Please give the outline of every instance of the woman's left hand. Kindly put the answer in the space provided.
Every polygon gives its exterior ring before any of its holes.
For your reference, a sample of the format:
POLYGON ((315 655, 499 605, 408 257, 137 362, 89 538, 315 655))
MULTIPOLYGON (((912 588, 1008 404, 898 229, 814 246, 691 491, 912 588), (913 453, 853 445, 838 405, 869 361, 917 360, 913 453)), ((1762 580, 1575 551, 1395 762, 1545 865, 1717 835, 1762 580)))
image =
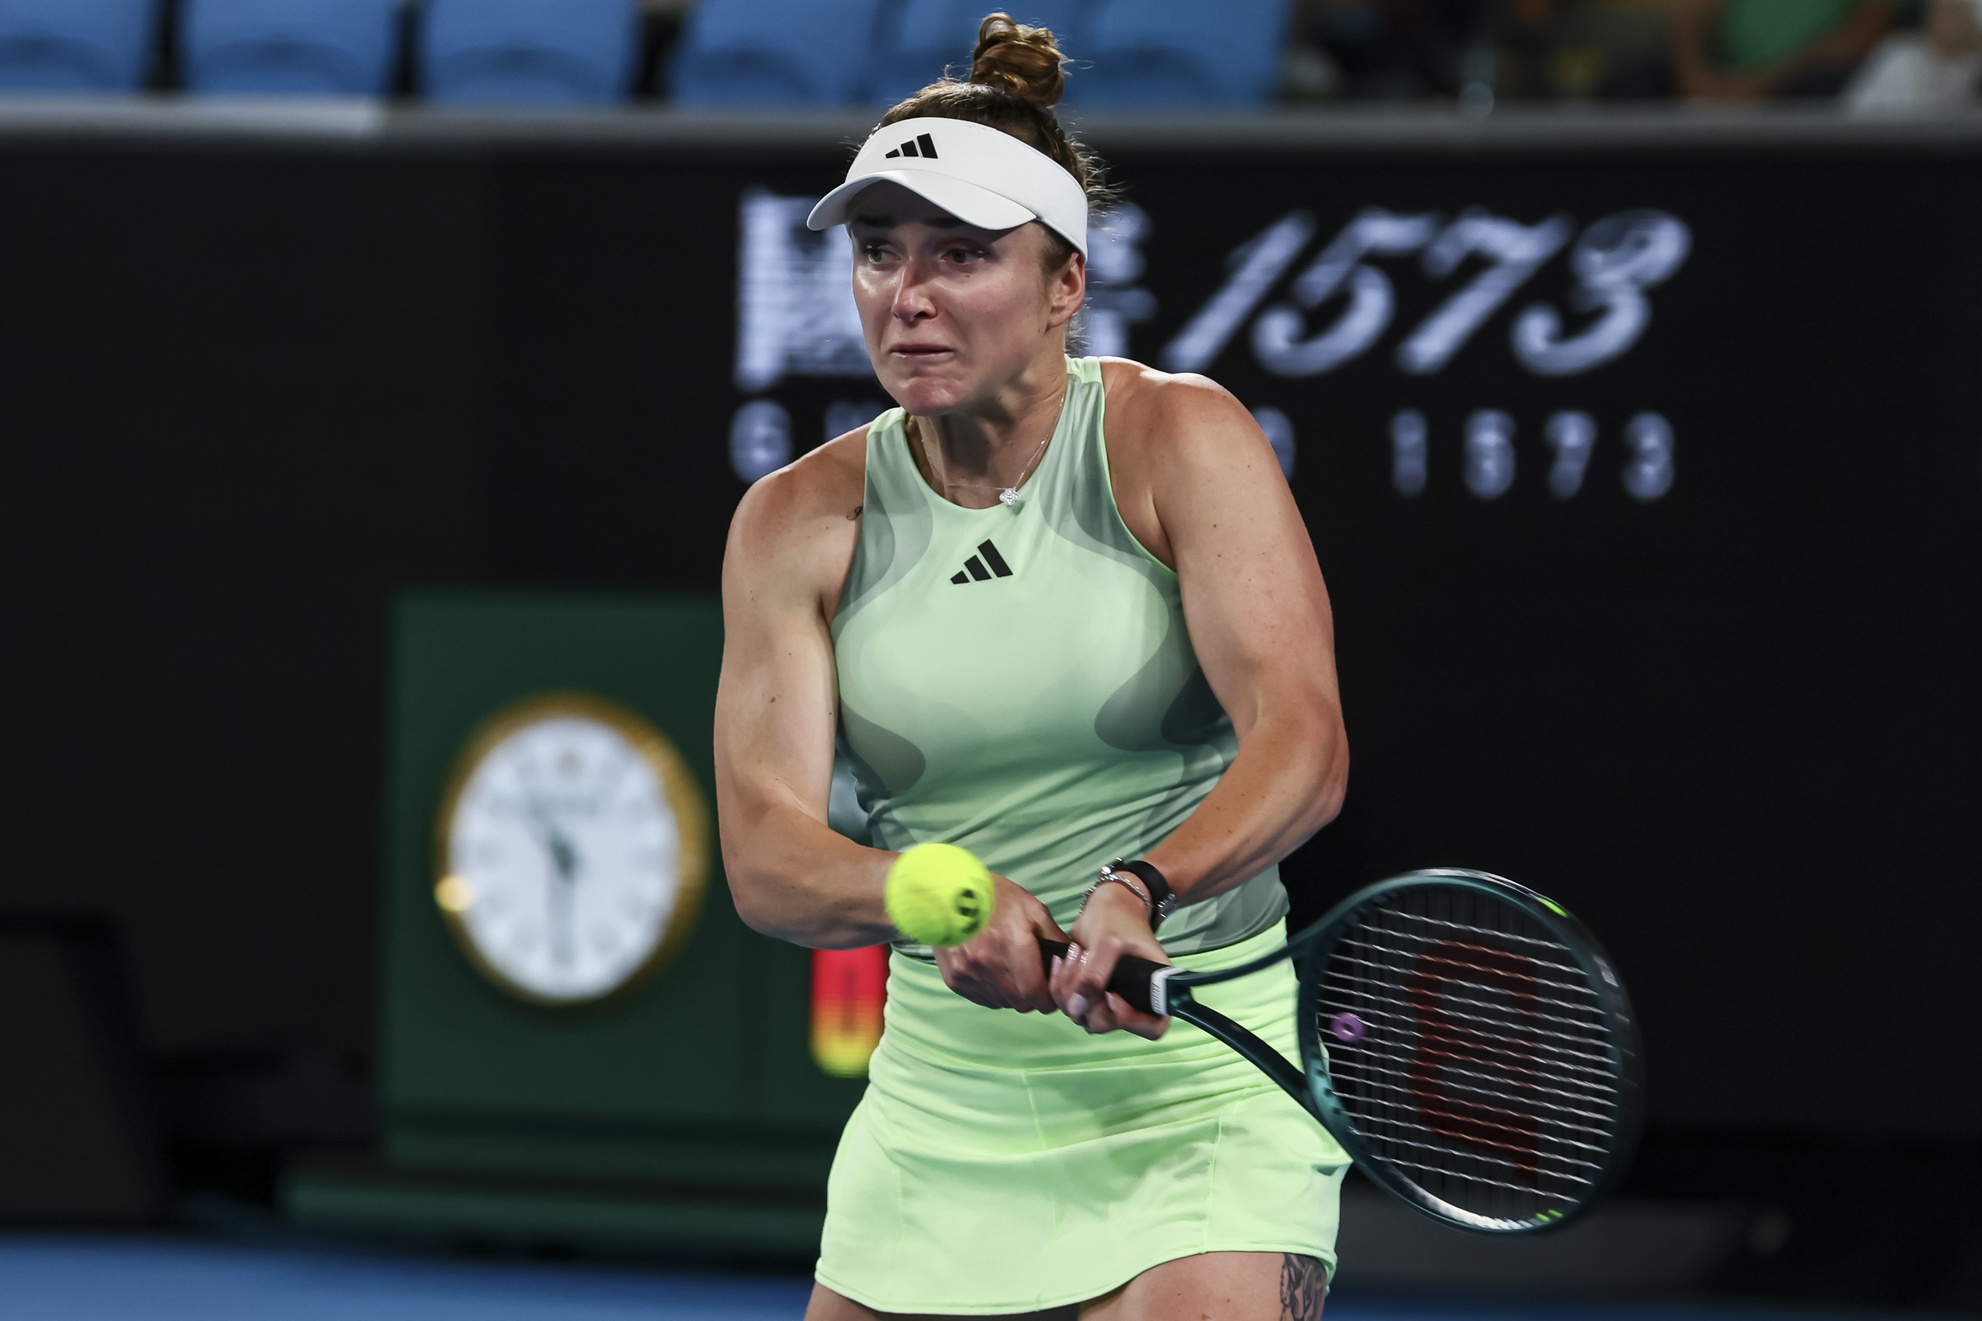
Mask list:
POLYGON ((1148 911, 1142 899, 1124 885, 1109 882, 1092 892, 1070 934, 1072 946, 1068 957, 1055 961, 1049 984, 1053 998, 1067 1016, 1092 1034, 1124 1029, 1153 1041, 1162 1036, 1171 1019, 1141 1012, 1105 988, 1118 960, 1126 954, 1166 964, 1170 961, 1148 926, 1148 911))

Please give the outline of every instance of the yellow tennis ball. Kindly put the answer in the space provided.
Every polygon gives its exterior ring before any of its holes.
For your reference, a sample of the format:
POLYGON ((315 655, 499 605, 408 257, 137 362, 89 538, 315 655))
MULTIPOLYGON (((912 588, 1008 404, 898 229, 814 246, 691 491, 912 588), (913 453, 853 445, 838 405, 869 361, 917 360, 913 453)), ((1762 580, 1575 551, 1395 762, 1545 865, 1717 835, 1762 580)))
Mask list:
POLYGON ((887 873, 884 892, 885 909, 900 931, 910 939, 935 946, 958 946, 979 933, 988 921, 995 901, 991 876, 980 860, 967 850, 951 844, 931 842, 913 846, 899 856, 887 873))

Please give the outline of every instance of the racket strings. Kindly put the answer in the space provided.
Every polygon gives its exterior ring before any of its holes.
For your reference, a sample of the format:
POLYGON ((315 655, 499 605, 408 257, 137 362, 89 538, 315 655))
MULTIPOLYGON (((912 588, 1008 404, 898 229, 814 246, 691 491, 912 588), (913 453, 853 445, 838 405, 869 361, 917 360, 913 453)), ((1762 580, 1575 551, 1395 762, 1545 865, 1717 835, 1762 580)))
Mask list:
POLYGON ((1623 1121, 1607 1015, 1574 952, 1514 905, 1477 891, 1429 886, 1364 912, 1360 924, 1340 938, 1314 988, 1316 1024, 1336 1098, 1373 1152, 1436 1198, 1467 1213, 1504 1221, 1532 1221, 1572 1208, 1600 1179, 1623 1121))
MULTIPOLYGON (((1468 935, 1489 938, 1502 948, 1525 945, 1539 954, 1562 954, 1566 949, 1560 942, 1550 938, 1537 938, 1478 925, 1420 914, 1393 910, 1392 916, 1400 922, 1415 928, 1436 928, 1468 935)), ((1548 964, 1559 969, 1576 975, 1580 984, 1581 967, 1572 962, 1548 964)), ((1547 962, 1538 957, 1537 962, 1547 962)))
MULTIPOLYGON (((1554 1120, 1544 1115, 1534 1115, 1535 1122, 1554 1122, 1563 1126, 1606 1131, 1614 1118, 1616 1090, 1606 1082, 1577 1079, 1569 1089, 1524 1079, 1519 1079, 1523 1114, 1535 1110, 1562 1110, 1594 1120, 1596 1124, 1574 1125, 1568 1120, 1554 1120), (1562 1106, 1529 1093, 1539 1093, 1582 1104, 1575 1108, 1562 1106), (1589 1106, 1603 1106, 1607 1109, 1593 1109, 1589 1106)), ((1440 1068, 1445 1076, 1443 1090, 1475 1092, 1486 1098, 1504 1098, 1508 1092, 1507 1070, 1501 1060, 1486 1061, 1487 1067, 1480 1067, 1477 1057, 1460 1050, 1429 1048, 1421 1045, 1416 1057, 1417 1063, 1440 1068)), ((1422 1088, 1412 1092, 1423 1101, 1422 1088)), ((1370 1076, 1382 1076, 1373 1068, 1370 1076)), ((1412 1069, 1414 1075, 1424 1070, 1412 1069)))
MULTIPOLYGON (((1524 1099, 1534 1108, 1558 1111, 1593 1121, 1587 1128, 1593 1131, 1606 1128, 1615 1118, 1616 1093, 1614 1088, 1585 1086, 1575 1089, 1556 1088, 1543 1083, 1524 1088, 1524 1099), (1596 1105, 1607 1106, 1603 1109, 1589 1108, 1596 1105)), ((1505 1090, 1504 1079, 1493 1072, 1470 1069, 1464 1063, 1449 1063, 1445 1069, 1447 1085, 1453 1090, 1476 1092, 1484 1096, 1501 1096, 1505 1090)), ((1343 1054, 1343 1047, 1337 1045, 1330 1048, 1338 1055, 1343 1054)), ((1373 1063, 1368 1070, 1372 1077, 1379 1076, 1373 1063)))
MULTIPOLYGON (((1446 1045, 1477 1045, 1477 1053, 1500 1056, 1510 1063, 1526 1063, 1538 1048, 1550 1052, 1562 1067, 1591 1074, 1594 1079, 1609 1079, 1606 1056, 1562 1045, 1562 1041, 1576 1041, 1576 1037, 1554 1031, 1536 1031, 1532 1037, 1520 1037, 1492 1029, 1491 1020, 1482 1014, 1461 1015, 1444 1006, 1456 998, 1449 996, 1441 1006, 1441 1030, 1425 1026, 1425 1020, 1415 1020, 1423 1039, 1446 1045), (1464 1023, 1486 1023, 1479 1028, 1464 1023), (1462 1018, 1463 1023, 1448 1023, 1462 1018)), ((1377 1009, 1376 1018, 1396 1018, 1377 1009)))
MULTIPOLYGON (((1406 1138, 1393 1137, 1385 1140, 1388 1147, 1385 1158, 1391 1165, 1415 1172, 1433 1174, 1444 1179, 1517 1192, 1532 1200, 1536 1193, 1532 1182, 1501 1179, 1474 1168, 1457 1170, 1430 1163, 1430 1158, 1412 1159, 1399 1153, 1398 1148, 1414 1148, 1431 1153, 1433 1157, 1453 1155, 1449 1144, 1425 1143, 1406 1138)), ((1433 1189, 1444 1200, 1468 1210, 1478 1210, 1480 1198, 1461 1199, 1446 1195, 1452 1185, 1448 1184, 1445 1189, 1433 1189)), ((1593 1187, 1593 1180, 1572 1175, 1561 1175, 1561 1182, 1593 1187)), ((1510 1214, 1498 1218, 1515 1219, 1533 1217, 1510 1214)), ((1565 1192, 1560 1201, 1573 1200, 1573 1196, 1565 1192)))
MULTIPOLYGON (((1471 985, 1454 979, 1439 988, 1437 1022, 1442 1025, 1457 1021, 1481 1025, 1462 1033, 1451 1029, 1446 1035, 1512 1043, 1523 1056, 1536 1049, 1549 1050, 1569 1068, 1587 1067, 1593 1075, 1607 1080, 1611 1075, 1608 1053, 1599 1048, 1575 1049, 1563 1042, 1590 1047, 1604 1039, 1604 1026, 1600 1015, 1581 1017, 1555 1013, 1530 1005, 1523 1005, 1523 1031, 1507 1034, 1505 1006, 1490 999, 1467 994, 1458 987, 1471 985), (1554 1022, 1555 1027, 1541 1027, 1543 1020, 1554 1022)), ((1330 960, 1328 980, 1346 989, 1362 990, 1370 995, 1373 1009, 1379 1014, 1423 1025, 1425 1016, 1413 1010, 1398 1016, 1385 1007, 1384 992, 1391 987, 1395 960, 1388 963, 1345 954, 1339 948, 1330 960)), ((1399 958, 1409 956, 1410 951, 1389 946, 1388 953, 1399 958)))
MULTIPOLYGON (((1578 1110, 1539 1101, 1530 1101, 1531 1106, 1589 1119, 1590 1123, 1578 1123, 1548 1115, 1531 1116, 1539 1123, 1553 1124, 1564 1133, 1580 1133, 1596 1137, 1607 1137, 1611 1130, 1608 1121, 1611 1116, 1592 1111, 1578 1110)), ((1370 1081, 1371 1091, 1398 1093, 1394 1097, 1376 1098, 1384 1105, 1409 1105, 1415 1109, 1416 1098, 1409 1088, 1385 1081, 1370 1081)), ((1488 1104, 1499 1094, 1487 1088, 1472 1086, 1447 1077, 1446 1084, 1450 1090, 1484 1098, 1488 1104)), ((1591 1150, 1606 1151, 1607 1147, 1580 1143, 1576 1139, 1564 1138, 1569 1142, 1590 1146, 1591 1150)))
MULTIPOLYGON (((1557 1049, 1564 1057, 1585 1059, 1597 1064, 1602 1075, 1609 1075, 1606 1057, 1586 1051, 1576 1050, 1574 1046, 1588 1044, 1589 1036, 1547 1028, 1536 1027, 1534 1031, 1535 1037, 1541 1038, 1544 1046, 1557 1049), (1558 1047, 1549 1047, 1554 1042, 1569 1043, 1558 1047)), ((1448 994, 1445 998, 1446 1016, 1470 1024, 1478 1024, 1481 1037, 1496 1039, 1497 1035, 1493 1030, 1497 1021, 1488 1014, 1478 1014, 1451 1008, 1453 1004, 1466 1003, 1463 997, 1448 994)), ((1497 1038, 1526 1046, 1530 1039, 1510 1036, 1497 1038)), ((1345 986, 1353 979, 1343 976, 1329 979, 1345 986)), ((1581 1024, 1587 1028, 1599 1028, 1601 1024, 1581 1024)), ((1379 1010, 1377 1017, 1395 1017, 1379 1010)), ((1491 1009, 1491 1005, 1478 1007, 1491 1009)))
MULTIPOLYGON (((1471 962, 1452 954, 1426 955, 1423 944, 1409 949, 1391 945, 1371 944, 1368 948, 1378 955, 1405 955, 1424 958, 1429 962, 1460 972, 1472 972, 1482 974, 1489 979, 1502 975, 1505 969, 1493 965, 1471 962)), ((1548 979, 1531 970, 1546 967, 1552 970, 1578 974, 1580 970, 1571 967, 1565 968, 1516 955, 1532 966, 1523 979, 1534 982, 1538 986, 1570 996, 1587 988, 1580 976, 1548 979)), ((1452 945, 1458 942, 1438 940, 1425 936, 1415 936, 1417 940, 1433 945, 1452 945)), ((1406 940, 1415 938, 1407 933, 1406 940)))

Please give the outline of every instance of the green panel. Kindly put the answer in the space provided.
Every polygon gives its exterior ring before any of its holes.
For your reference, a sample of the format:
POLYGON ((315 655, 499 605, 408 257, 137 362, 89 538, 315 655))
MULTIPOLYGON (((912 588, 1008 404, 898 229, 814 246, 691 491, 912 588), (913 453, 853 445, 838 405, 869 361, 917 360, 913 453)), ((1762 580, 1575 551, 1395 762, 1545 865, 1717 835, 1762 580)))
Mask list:
POLYGON ((441 795, 460 748, 485 718, 520 699, 555 691, 591 692, 641 713, 668 737, 697 777, 713 813, 712 720, 722 642, 719 603, 704 594, 627 597, 479 594, 410 596, 398 605, 392 681, 380 1088, 394 1153, 404 1159, 461 1166, 597 1172, 599 1150, 568 1145, 564 1167, 542 1125, 602 1123, 645 1155, 633 1159, 647 1178, 663 1173, 654 1163, 708 1132, 716 1149, 741 1150, 754 1123, 774 1148, 829 1144, 859 1096, 861 1084, 822 1076, 808 1057, 809 953, 753 934, 737 918, 716 857, 698 924, 673 962, 651 981, 594 1007, 546 1008, 522 1002, 488 982, 459 951, 432 899, 433 844, 441 795), (457 1116, 477 1135, 451 1147, 435 1141, 438 1116, 457 1116))
POLYGON ((776 1143, 763 1134, 686 1132, 672 1142, 634 1140, 611 1135, 523 1131, 490 1132, 471 1125, 437 1127, 399 1121, 388 1135, 386 1154, 392 1165, 438 1169, 480 1170, 499 1169, 518 1173, 657 1183, 675 1182, 732 1188, 804 1190, 824 1188, 834 1144, 819 1138, 797 1144, 776 1143))
POLYGON ((301 1223, 343 1231, 407 1233, 536 1247, 549 1243, 614 1250, 633 1248, 670 1252, 705 1250, 780 1259, 805 1259, 817 1255, 824 1203, 730 1200, 572 1188, 466 1186, 310 1172, 286 1178, 281 1195, 285 1211, 301 1223))

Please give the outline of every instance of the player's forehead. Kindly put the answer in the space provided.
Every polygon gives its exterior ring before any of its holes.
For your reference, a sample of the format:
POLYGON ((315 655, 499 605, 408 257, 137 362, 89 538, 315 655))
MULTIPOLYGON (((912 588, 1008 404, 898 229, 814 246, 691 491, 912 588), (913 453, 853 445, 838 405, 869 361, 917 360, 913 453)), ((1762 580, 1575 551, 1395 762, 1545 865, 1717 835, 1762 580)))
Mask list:
POLYGON ((848 231, 858 236, 880 236, 913 229, 932 231, 939 234, 965 234, 990 240, 1009 231, 989 230, 971 225, 936 204, 893 182, 882 182, 863 190, 852 204, 847 223, 848 231))

